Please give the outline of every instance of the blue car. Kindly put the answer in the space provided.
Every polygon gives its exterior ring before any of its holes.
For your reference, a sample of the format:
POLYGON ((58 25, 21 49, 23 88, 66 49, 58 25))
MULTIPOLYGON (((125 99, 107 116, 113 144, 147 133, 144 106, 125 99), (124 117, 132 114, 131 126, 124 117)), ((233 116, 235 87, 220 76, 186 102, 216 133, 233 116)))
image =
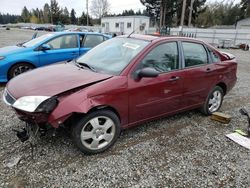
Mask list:
POLYGON ((10 79, 22 73, 35 68, 63 61, 70 61, 82 55, 92 48, 104 41, 109 39, 111 36, 98 33, 84 32, 56 32, 43 35, 37 38, 31 40, 22 44, 18 44, 17 46, 12 46, 0 48, 0 82, 6 82, 10 79))

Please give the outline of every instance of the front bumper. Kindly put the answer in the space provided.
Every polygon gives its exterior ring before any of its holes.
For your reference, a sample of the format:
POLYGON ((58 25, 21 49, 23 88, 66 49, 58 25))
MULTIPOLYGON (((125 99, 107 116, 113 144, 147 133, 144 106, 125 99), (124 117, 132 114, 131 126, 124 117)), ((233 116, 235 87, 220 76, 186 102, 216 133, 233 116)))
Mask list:
POLYGON ((19 119, 26 122, 30 124, 45 124, 49 121, 48 120, 49 115, 44 113, 33 113, 25 112, 20 110, 14 109, 19 119))
POLYGON ((19 119, 29 124, 46 125, 50 124, 53 128, 57 128, 65 122, 71 115, 72 114, 69 114, 65 116, 58 118, 60 119, 56 119, 52 116, 54 115, 43 113, 31 113, 22 111, 15 109, 15 111, 19 119))

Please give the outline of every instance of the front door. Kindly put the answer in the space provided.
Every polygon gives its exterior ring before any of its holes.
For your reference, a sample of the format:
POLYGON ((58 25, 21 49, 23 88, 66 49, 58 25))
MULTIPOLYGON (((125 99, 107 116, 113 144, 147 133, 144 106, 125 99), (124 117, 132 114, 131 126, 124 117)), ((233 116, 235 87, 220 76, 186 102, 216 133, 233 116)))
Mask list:
POLYGON ((65 61, 69 61, 74 59, 78 57, 79 56, 78 37, 77 35, 73 34, 67 34, 69 35, 65 35, 57 37, 53 39, 46 43, 47 44, 50 46, 50 50, 40 51, 39 52, 39 60, 40 66, 42 66, 58 62, 65 61))
POLYGON ((184 72, 180 68, 180 60, 178 52, 177 42, 170 42, 161 44, 156 47, 147 54, 141 62, 138 69, 149 67, 156 69, 161 74, 157 77, 153 78, 141 78, 140 80, 136 80, 130 77, 128 83, 129 91, 129 121, 131 124, 140 122, 141 121, 160 116, 165 114, 169 114, 178 110, 181 106, 180 100, 182 96, 183 82, 184 72))

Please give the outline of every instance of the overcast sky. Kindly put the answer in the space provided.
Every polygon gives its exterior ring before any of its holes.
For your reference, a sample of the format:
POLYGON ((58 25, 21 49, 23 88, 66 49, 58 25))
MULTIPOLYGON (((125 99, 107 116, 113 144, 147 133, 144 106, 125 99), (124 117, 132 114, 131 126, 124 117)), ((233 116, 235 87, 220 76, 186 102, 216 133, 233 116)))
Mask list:
MULTIPOLYGON (((0 12, 3 13, 17 14, 20 15, 23 7, 25 6, 30 10, 33 8, 37 8, 41 9, 46 2, 49 4, 50 0, 0 0, 0 12)), ((141 9, 141 10, 145 8, 140 2, 140 0, 109 0, 109 1, 111 5, 111 13, 121 13, 123 9, 124 10, 132 9, 135 11, 141 9)), ((86 11, 86 0, 57 0, 57 1, 61 7, 67 7, 69 11, 73 8, 74 8, 77 14, 77 16, 81 16, 82 11, 86 11)), ((215 0, 207 0, 207 2, 212 2, 217 1, 215 0)), ((216 0, 221 3, 223 0, 216 0)), ((239 2, 241 0, 235 0, 235 2, 239 2)), ((91 0, 89 0, 89 4, 91 4, 91 0)))

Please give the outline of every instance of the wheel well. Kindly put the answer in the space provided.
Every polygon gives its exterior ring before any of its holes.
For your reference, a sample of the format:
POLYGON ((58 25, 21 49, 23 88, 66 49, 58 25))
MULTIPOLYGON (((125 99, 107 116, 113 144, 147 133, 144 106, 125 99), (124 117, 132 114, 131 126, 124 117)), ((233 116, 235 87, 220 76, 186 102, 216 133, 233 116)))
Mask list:
POLYGON ((99 105, 101 106, 97 106, 89 110, 88 113, 90 113, 97 110, 104 109, 109 110, 115 113, 121 122, 121 120, 120 116, 118 112, 115 108, 114 108, 110 106, 104 105, 99 105))
POLYGON ((227 93, 227 87, 225 83, 221 82, 216 85, 220 87, 223 89, 224 95, 227 93))
MULTIPOLYGON (((73 113, 64 123, 66 127, 70 127, 74 122, 78 122, 83 116, 84 118, 85 113, 73 113)), ((121 122, 121 120, 120 116, 118 112, 115 108, 114 108, 110 106, 104 105, 99 105, 101 106, 97 106, 89 110, 88 113, 89 113, 93 112, 97 110, 104 109, 109 110, 115 113, 121 122)))
POLYGON ((28 64, 32 66, 34 67, 32 68, 36 68, 37 67, 33 64, 29 62, 18 62, 14 64, 8 69, 7 77, 8 75, 8 81, 9 79, 10 70, 16 65, 23 63, 28 64))

